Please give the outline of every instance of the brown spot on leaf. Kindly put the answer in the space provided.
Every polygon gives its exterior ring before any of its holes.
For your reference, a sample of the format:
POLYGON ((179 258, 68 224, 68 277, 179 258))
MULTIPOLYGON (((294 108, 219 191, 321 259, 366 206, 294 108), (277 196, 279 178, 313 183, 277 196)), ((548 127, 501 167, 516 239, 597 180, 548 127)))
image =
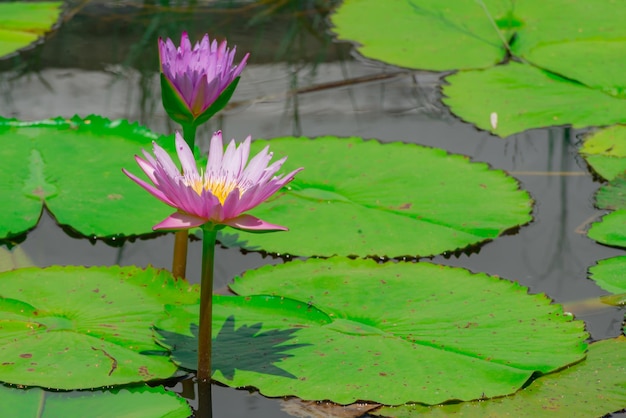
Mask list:
POLYGON ((32 358, 32 354, 30 353, 24 353, 19 355, 21 356, 19 357, 24 358, 32 358))

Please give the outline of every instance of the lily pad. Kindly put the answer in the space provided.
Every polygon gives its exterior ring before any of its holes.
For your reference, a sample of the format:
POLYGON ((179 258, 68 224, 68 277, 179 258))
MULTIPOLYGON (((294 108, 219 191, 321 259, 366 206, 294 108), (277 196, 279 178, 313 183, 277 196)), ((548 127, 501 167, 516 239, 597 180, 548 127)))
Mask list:
POLYGON ((602 186, 595 195, 596 207, 602 209, 613 210, 626 209, 626 173, 622 173, 614 177, 609 183, 602 186))
POLYGON ((373 140, 365 141, 359 138, 318 137, 313 139, 288 137, 253 142, 253 152, 269 144, 277 158, 289 156, 283 170, 287 172, 298 167, 306 167, 284 190, 249 213, 263 219, 289 227, 289 232, 259 234, 227 230, 219 238, 223 244, 242 247, 251 250, 262 249, 268 252, 304 256, 324 256, 341 255, 398 257, 402 256, 421 257, 459 249, 494 239, 506 231, 530 221, 532 201, 527 192, 520 190, 517 181, 500 170, 492 170, 486 163, 473 163, 465 156, 449 154, 444 150, 403 143, 382 144, 373 140))
POLYGON ((0 381, 15 384, 61 389, 89 388, 168 378, 176 371, 175 365, 171 363, 163 350, 153 340, 152 323, 162 312, 165 304, 194 303, 198 298, 198 289, 172 277, 168 272, 152 268, 142 269, 135 267, 86 267, 26 268, 0 273, 0 381), (154 352, 156 355, 146 355, 142 352, 154 352))
MULTIPOLYGON (((358 51, 364 56, 403 67, 440 71, 467 68, 488 67, 503 60, 507 52, 500 36, 510 37, 507 28, 509 21, 505 19, 500 20, 502 35, 497 32, 479 2, 424 0, 413 1, 387 0, 383 2, 375 0, 345 0, 330 17, 340 40, 355 40, 358 44, 358 51)), ((497 16, 505 16, 510 7, 509 2, 501 0, 485 0, 490 12, 497 16)), ((515 27, 519 22, 512 20, 509 25, 515 27)))
POLYGON ((620 174, 626 172, 626 126, 621 125, 617 125, 597 131, 586 137, 579 151, 586 161, 593 169, 597 173, 604 178, 608 180, 612 180, 620 174))
POLYGON ((626 77, 618 59, 626 47, 626 7, 611 0, 588 2, 529 0, 518 2, 502 0, 484 0, 478 1, 452 0, 443 2, 434 0, 389 0, 382 3, 375 0, 345 0, 331 19, 340 38, 356 42, 361 53, 367 57, 405 67, 426 70, 463 70, 445 80, 450 84, 444 86, 445 101, 457 115, 481 128, 502 136, 539 127, 571 124, 575 127, 607 125, 626 121, 626 77))
MULTIPOLYGON (((394 405, 410 402, 435 404, 451 400, 467 400, 511 394, 521 387, 536 373, 548 373, 584 358, 586 333, 582 322, 573 320, 543 295, 528 295, 527 289, 516 283, 465 270, 426 263, 398 263, 378 264, 371 260, 333 259, 327 260, 292 261, 284 265, 268 266, 248 272, 231 286, 241 297, 215 297, 214 338, 217 352, 230 356, 231 361, 217 360, 237 368, 227 377, 222 368, 214 368, 214 379, 233 387, 254 386, 267 396, 296 396, 306 400, 330 400, 343 404, 364 400, 394 405), (288 341, 280 337, 268 352, 281 353, 283 359, 274 363, 282 372, 267 372, 267 357, 255 351, 257 336, 274 330, 293 330, 288 341), (230 334, 255 326, 258 333, 244 338, 230 352, 219 348, 219 336, 231 314, 235 325, 226 327, 230 334), (241 358, 246 360, 245 367, 239 366, 241 358)), ((197 321, 197 305, 175 315, 176 319, 159 322, 158 327, 172 333, 191 335, 188 328, 197 321)))
POLYGON ((615 211, 603 216, 601 220, 593 223, 587 234, 592 239, 603 244, 613 246, 626 248, 626 210, 617 210, 615 211))
POLYGON ((52 27, 59 18, 63 2, 5 2, 0 4, 0 57, 6 55, 13 53, 37 41, 42 35, 51 30, 52 27))
POLYGON ((0 239, 9 239, 23 234, 36 226, 44 204, 58 222, 87 237, 115 240, 121 237, 152 233, 152 227, 171 213, 171 209, 142 190, 122 173, 122 167, 132 167, 135 163, 132 155, 141 153, 142 148, 151 148, 152 141, 156 141, 170 151, 174 151, 172 138, 160 136, 138 125, 122 120, 113 121, 93 115, 83 119, 76 117, 68 120, 61 118, 32 122, 23 122, 12 119, 0 119, 0 159, 4 162, 0 167, 0 174, 4 180, 0 186, 0 239))
POLYGON ((5 416, 15 418, 29 418, 34 417, 45 418, 72 417, 83 416, 87 410, 89 418, 187 418, 193 413, 184 399, 172 392, 166 390, 161 386, 152 387, 143 386, 101 391, 55 392, 48 391, 38 388, 18 389, 0 385, 0 403, 5 416))
POLYGON ((481 418, 509 416, 522 418, 551 417, 601 417, 626 407, 626 338, 620 337, 615 339, 600 341, 590 345, 586 360, 559 372, 538 378, 529 386, 511 396, 501 398, 429 407, 421 405, 409 405, 391 408, 384 407, 370 414, 378 416, 399 418, 460 416, 481 418))
POLYGON ((529 129, 559 125, 571 125, 576 128, 603 125, 609 125, 626 121, 626 100, 609 95, 597 89, 593 89, 528 64, 510 62, 510 63, 484 70, 462 71, 445 78, 447 84, 443 86, 444 102, 456 114, 463 119, 474 124, 481 129, 489 131, 503 137, 529 129), (497 114, 497 124, 491 124, 491 113, 497 114))
POLYGON ((589 268, 590 278, 596 282, 601 288, 609 292, 616 294, 626 293, 626 256, 619 256, 607 259, 599 260, 595 266, 589 268))

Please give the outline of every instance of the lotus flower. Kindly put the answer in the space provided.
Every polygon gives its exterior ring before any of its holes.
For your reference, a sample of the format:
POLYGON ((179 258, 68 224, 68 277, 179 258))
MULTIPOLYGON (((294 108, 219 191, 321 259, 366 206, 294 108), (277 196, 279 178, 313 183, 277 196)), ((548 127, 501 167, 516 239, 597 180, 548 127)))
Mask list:
POLYGON ((250 215, 244 213, 260 204, 293 179, 302 168, 297 169, 286 175, 274 176, 286 160, 286 156, 268 166, 273 156, 266 147, 248 162, 251 139, 249 135, 238 147, 232 139, 224 152, 221 130, 212 136, 206 169, 199 172, 192 152, 180 133, 176 133, 176 148, 182 167, 182 173, 165 150, 156 144, 153 144, 154 157, 144 150, 145 159, 135 155, 137 163, 154 185, 149 184, 124 169, 125 174, 157 198, 179 210, 152 228, 156 230, 163 229, 186 229, 210 223, 217 225, 227 225, 238 229, 258 231, 267 230, 288 230, 285 227, 269 223, 250 215))
POLYGON ((207 34, 192 47, 187 32, 182 32, 180 47, 176 47, 170 38, 164 41, 160 38, 158 42, 161 67, 161 84, 164 107, 171 118, 182 124, 189 123, 201 124, 226 105, 235 89, 239 76, 246 64, 249 54, 246 54, 238 65, 233 65, 236 48, 228 49, 226 41, 219 43, 214 39, 211 43, 207 34))

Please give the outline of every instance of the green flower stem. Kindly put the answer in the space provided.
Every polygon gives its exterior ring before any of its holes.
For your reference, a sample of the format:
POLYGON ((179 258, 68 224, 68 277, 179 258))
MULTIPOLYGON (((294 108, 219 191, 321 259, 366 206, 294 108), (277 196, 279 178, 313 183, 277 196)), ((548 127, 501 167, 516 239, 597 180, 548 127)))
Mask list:
MULTIPOLYGON (((185 278, 186 274, 186 268, 188 248, 188 230, 180 230, 175 233, 175 238, 172 268, 172 274, 177 278, 185 278)), ((193 124, 183 124, 183 136, 187 144, 188 144, 192 151, 194 150, 197 125, 193 124)))
POLYGON ((195 123, 191 123, 189 124, 182 124, 183 132, 183 137, 188 145, 192 151, 193 152, 194 151, 195 143, 196 130, 198 125, 194 124, 195 123))
POLYGON ((211 359, 212 337, 211 326, 212 328, 212 304, 214 261, 215 249, 217 230, 213 224, 207 223, 202 226, 203 232, 202 268, 201 287, 200 314, 198 342, 198 365, 197 376, 198 382, 209 382, 211 378, 211 359))

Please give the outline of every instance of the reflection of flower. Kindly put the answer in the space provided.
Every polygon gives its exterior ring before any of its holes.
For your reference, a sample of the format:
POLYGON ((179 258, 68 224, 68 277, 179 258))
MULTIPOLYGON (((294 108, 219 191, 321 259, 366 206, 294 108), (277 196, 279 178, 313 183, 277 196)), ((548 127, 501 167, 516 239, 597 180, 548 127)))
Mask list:
POLYGON ((180 134, 176 132, 176 148, 182 167, 182 173, 164 149, 154 143, 153 151, 156 158, 144 151, 146 159, 136 156, 136 161, 152 182, 153 186, 135 176, 124 169, 125 174, 157 198, 179 210, 154 227, 154 229, 185 229, 209 223, 216 225, 226 225, 243 230, 284 230, 288 228, 268 223, 253 216, 242 213, 259 205, 291 180, 302 168, 297 169, 286 175, 274 176, 284 163, 286 157, 268 165, 273 156, 266 147, 248 162, 251 140, 250 136, 238 147, 232 139, 224 152, 221 131, 217 131, 212 137, 206 170, 198 172, 194 157, 189 147, 180 134))
POLYGON ((176 47, 171 39, 163 40, 159 38, 159 54, 161 66, 163 99, 166 110, 174 120, 180 123, 188 123, 192 122, 204 113, 218 98, 226 89, 226 96, 218 108, 211 112, 206 119, 221 109, 228 102, 236 84, 228 88, 241 73, 250 54, 246 54, 238 65, 233 65, 236 48, 228 49, 226 40, 218 44, 216 40, 210 41, 207 34, 192 47, 187 32, 182 32, 180 47, 176 47))

